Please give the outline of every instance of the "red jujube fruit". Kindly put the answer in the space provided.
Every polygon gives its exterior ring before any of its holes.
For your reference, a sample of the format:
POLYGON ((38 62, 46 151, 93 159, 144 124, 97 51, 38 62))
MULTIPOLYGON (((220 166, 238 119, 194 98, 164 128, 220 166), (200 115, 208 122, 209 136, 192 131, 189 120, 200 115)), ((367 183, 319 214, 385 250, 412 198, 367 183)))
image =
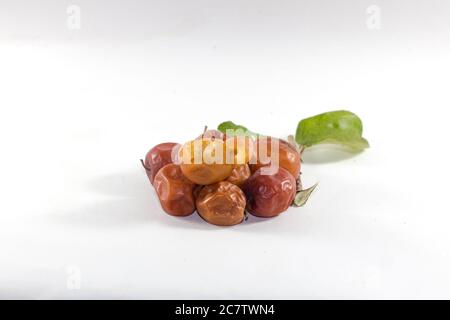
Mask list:
POLYGON ((153 183, 162 207, 168 214, 176 216, 187 216, 191 214, 195 211, 195 206, 194 189, 196 185, 186 178, 183 174, 179 165, 173 164, 168 164, 161 168, 156 175, 153 183))
POLYGON ((167 143, 162 143, 155 146, 148 152, 145 158, 143 165, 146 170, 149 179, 152 184, 156 175, 161 168, 168 164, 173 163, 172 154, 176 157, 178 153, 178 150, 181 145, 176 143, 169 142, 167 143))
POLYGON ((250 168, 252 173, 256 172, 259 168, 272 165, 270 164, 277 164, 271 162, 275 162, 276 158, 275 150, 272 150, 272 140, 277 141, 278 143, 278 165, 283 168, 287 170, 296 178, 298 177, 300 171, 301 163, 301 157, 299 152, 289 142, 279 139, 268 137, 260 138, 256 141, 255 156, 256 154, 256 163, 250 164, 250 168), (260 148, 264 148, 262 150, 266 150, 266 155, 268 159, 261 158, 259 152, 260 154, 260 148))
POLYGON ((294 199, 296 192, 296 180, 289 171, 280 167, 276 173, 269 175, 265 175, 261 174, 261 169, 259 169, 243 184, 243 190, 247 199, 247 210, 253 215, 261 217, 273 217, 278 215, 288 209, 294 199))

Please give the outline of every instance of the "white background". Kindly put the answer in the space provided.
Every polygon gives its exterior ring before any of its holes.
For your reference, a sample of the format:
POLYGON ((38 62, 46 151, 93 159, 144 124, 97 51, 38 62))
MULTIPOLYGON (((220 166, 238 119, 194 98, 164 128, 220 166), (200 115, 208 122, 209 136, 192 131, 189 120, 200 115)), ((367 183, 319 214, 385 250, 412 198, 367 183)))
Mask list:
POLYGON ((47 0, 37 3, 3 0, 0 5, 0 135, 1 145, 0 192, 0 298, 120 298, 288 298, 450 298, 450 229, 448 149, 450 46, 450 1, 261 1, 128 1, 127 5, 112 1, 81 1, 81 30, 70 30, 66 25, 68 2, 47 0), (365 135, 372 147, 356 157, 331 148, 306 151, 302 171, 305 186, 321 183, 305 208, 291 209, 274 219, 264 220, 252 217, 241 225, 223 229, 207 224, 195 214, 188 218, 174 218, 163 213, 139 161, 154 144, 169 141, 183 142, 199 135, 205 124, 211 127, 230 119, 258 132, 283 137, 294 133, 298 120, 325 111, 346 108, 363 118, 365 135), (374 3, 381 9, 381 30, 371 30, 366 24, 368 7, 374 3))

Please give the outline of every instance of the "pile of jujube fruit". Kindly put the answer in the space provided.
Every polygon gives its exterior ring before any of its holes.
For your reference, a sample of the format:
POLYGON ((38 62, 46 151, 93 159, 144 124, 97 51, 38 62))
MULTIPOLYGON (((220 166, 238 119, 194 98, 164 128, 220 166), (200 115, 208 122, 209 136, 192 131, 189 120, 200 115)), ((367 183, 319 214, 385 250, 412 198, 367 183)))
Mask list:
POLYGON ((297 148, 289 142, 275 138, 259 137, 255 139, 251 137, 228 136, 217 130, 208 130, 195 139, 182 145, 175 143, 162 143, 153 147, 142 162, 149 179, 157 194, 163 210, 171 216, 188 216, 196 211, 206 221, 214 225, 225 226, 235 225, 244 221, 247 212, 255 216, 268 218, 276 216, 288 209, 296 195, 301 165, 301 155, 297 148), (258 149, 262 147, 266 153, 263 160, 258 149), (271 150, 275 144, 278 150, 271 150))

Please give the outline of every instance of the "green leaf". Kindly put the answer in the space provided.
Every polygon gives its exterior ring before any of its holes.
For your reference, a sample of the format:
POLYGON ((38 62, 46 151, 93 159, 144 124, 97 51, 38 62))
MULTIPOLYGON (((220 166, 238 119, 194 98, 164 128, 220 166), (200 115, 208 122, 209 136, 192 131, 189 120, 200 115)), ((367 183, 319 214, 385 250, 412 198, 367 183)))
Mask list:
POLYGON ((238 136, 242 135, 247 136, 254 138, 257 138, 259 134, 253 132, 249 130, 245 127, 241 125, 236 124, 231 121, 227 121, 220 124, 219 123, 218 130, 220 131, 228 136, 238 136))
POLYGON ((339 144, 347 147, 352 151, 357 152, 369 147, 368 141, 362 137, 363 126, 360 118, 355 114, 351 112, 343 110, 335 111, 323 113, 312 117, 301 120, 298 124, 295 139, 298 144, 307 147, 318 144, 328 143, 335 144, 339 144))
POLYGON ((318 184, 319 183, 317 183, 312 186, 312 187, 302 190, 298 192, 297 193, 294 199, 293 204, 295 206, 301 207, 301 206, 305 205, 313 191, 314 191, 318 184))

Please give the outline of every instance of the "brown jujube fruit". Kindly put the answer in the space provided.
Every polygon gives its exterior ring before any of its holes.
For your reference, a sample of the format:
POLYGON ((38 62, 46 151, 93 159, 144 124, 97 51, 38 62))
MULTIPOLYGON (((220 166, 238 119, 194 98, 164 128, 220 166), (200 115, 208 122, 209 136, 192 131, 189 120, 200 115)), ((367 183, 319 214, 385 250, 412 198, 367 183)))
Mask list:
POLYGON ((172 151, 176 157, 177 153, 177 148, 181 148, 181 145, 176 143, 169 142, 167 143, 162 143, 155 146, 148 152, 146 156, 143 164, 150 182, 153 183, 155 177, 159 170, 163 167, 168 164, 173 163, 172 151))
POLYGON ((265 175, 261 174, 261 169, 259 169, 243 184, 243 190, 247 199, 247 210, 253 215, 261 217, 273 217, 278 215, 288 209, 294 199, 296 192, 296 179, 285 169, 280 167, 277 172, 271 175, 265 175))
POLYGON ((195 209, 194 188, 197 186, 185 177, 182 172, 179 165, 173 164, 168 164, 161 168, 156 175, 153 184, 163 209, 169 214, 175 216, 187 216, 193 213, 195 209))
POLYGON ((233 169, 230 176, 225 180, 229 182, 230 182, 238 186, 239 187, 251 176, 251 172, 249 166, 246 164, 242 165, 235 165, 233 169))
POLYGON ((246 199, 244 194, 240 188, 230 182, 222 181, 211 185, 204 186, 201 190, 196 201, 197 210, 200 216, 206 221, 212 224, 222 226, 230 226, 238 224, 242 222, 244 218, 246 199))
POLYGON ((287 170, 296 178, 298 177, 300 171, 301 165, 301 157, 299 152, 288 142, 281 139, 271 138, 269 137, 264 139, 265 141, 261 138, 257 140, 255 153, 256 157, 256 163, 250 164, 250 168, 253 173, 262 167, 270 166, 272 161, 270 160, 266 163, 260 158, 259 153, 259 148, 266 142, 267 158, 274 157, 275 154, 272 149, 272 139, 278 140, 278 156, 279 166, 287 170))

